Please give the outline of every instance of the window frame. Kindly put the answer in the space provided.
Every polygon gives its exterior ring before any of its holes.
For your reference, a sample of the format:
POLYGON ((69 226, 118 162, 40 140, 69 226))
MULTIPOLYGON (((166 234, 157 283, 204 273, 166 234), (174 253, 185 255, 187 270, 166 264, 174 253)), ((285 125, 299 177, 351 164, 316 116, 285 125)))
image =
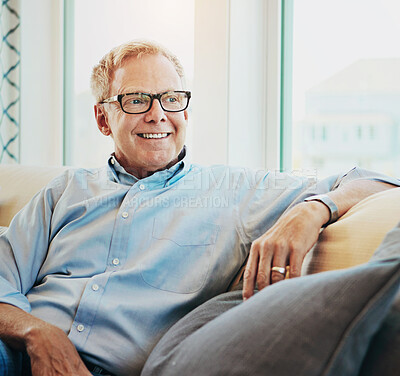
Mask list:
POLYGON ((293 125, 292 110, 292 88, 293 82, 292 78, 293 66, 293 26, 294 4, 294 0, 282 0, 281 21, 282 28, 281 29, 281 80, 280 84, 281 88, 280 103, 280 171, 292 171, 292 129, 293 125))
POLYGON ((69 131, 73 127, 74 121, 74 102, 73 98, 74 92, 74 39, 75 35, 74 30, 74 24, 75 0, 64 0, 63 3, 63 79, 63 141, 62 145, 63 165, 71 165, 71 150, 70 146, 72 142, 72 135, 69 131))

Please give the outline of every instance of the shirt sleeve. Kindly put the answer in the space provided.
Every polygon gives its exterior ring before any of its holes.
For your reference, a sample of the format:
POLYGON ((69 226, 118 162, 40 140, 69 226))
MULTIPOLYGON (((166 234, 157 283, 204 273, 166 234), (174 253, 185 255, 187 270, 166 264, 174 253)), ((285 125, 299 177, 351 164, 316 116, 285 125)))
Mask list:
POLYGON ((35 195, 31 201, 14 217, 9 226, 5 231, 0 231, 0 302, 10 304, 18 307, 30 313, 31 308, 28 300, 25 295, 31 288, 35 284, 39 270, 47 254, 51 228, 51 221, 53 210, 62 190, 62 183, 65 175, 55 179, 35 195))
POLYGON ((288 208, 290 208, 300 202, 304 201, 304 199, 310 196, 320 194, 326 193, 330 191, 335 190, 343 185, 353 181, 360 180, 366 180, 377 181, 391 184, 395 186, 400 186, 400 180, 396 178, 391 177, 381 173, 368 170, 357 167, 355 167, 347 172, 343 174, 333 175, 327 178, 321 180, 315 184, 311 186, 299 195, 294 202, 290 204, 288 208))
POLYGON ((238 223, 238 232, 241 237, 244 244, 249 244, 273 226, 273 225, 285 211, 289 209, 306 198, 313 195, 326 193, 339 187, 351 181, 360 180, 371 180, 389 183, 400 187, 400 180, 375 172, 362 169, 357 167, 343 174, 333 175, 318 181, 313 177, 296 176, 291 174, 276 172, 267 172, 263 174, 247 171, 250 177, 247 180, 253 183, 239 186, 236 193, 236 203, 238 223))

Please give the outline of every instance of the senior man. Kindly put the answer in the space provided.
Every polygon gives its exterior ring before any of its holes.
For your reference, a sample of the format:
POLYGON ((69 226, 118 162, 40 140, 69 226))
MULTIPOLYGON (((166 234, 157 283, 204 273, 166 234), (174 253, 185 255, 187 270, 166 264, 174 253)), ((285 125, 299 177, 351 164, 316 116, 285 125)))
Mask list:
POLYGON ((355 169, 344 176, 329 178, 310 188, 306 178, 227 167, 202 167, 190 163, 190 155, 184 146, 191 93, 185 90, 183 69, 176 57, 158 44, 136 40, 119 46, 107 54, 92 71, 92 90, 97 102, 94 109, 99 130, 114 141, 115 149, 105 168, 71 170, 55 179, 39 192, 23 210, 17 214, 0 239, 0 331, 3 374, 12 369, 34 375, 88 375, 92 373, 138 376, 151 350, 170 326, 198 305, 227 290, 248 257, 244 278, 243 298, 251 298, 257 282, 259 289, 283 279, 288 267, 291 277, 299 276, 303 258, 315 242, 322 226, 333 221, 366 196, 399 184, 394 180, 355 169), (325 196, 305 198, 314 194, 327 192, 325 196))

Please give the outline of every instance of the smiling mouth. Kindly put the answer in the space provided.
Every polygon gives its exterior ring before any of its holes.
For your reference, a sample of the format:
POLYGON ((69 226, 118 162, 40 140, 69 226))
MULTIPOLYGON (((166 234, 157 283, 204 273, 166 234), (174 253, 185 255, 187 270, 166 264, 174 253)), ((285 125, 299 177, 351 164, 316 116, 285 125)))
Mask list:
POLYGON ((169 133, 138 133, 137 135, 142 138, 149 139, 160 139, 168 137, 171 134, 169 133))

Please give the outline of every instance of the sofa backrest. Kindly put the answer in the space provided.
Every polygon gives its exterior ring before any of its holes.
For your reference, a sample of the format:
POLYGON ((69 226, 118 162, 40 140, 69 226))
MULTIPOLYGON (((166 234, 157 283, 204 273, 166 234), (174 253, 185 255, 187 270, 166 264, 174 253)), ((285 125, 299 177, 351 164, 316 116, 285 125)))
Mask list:
POLYGON ((20 165, 0 165, 0 226, 8 226, 13 217, 37 192, 51 180, 58 175, 60 175, 68 167, 43 167, 20 165))
POLYGON ((321 232, 318 241, 310 252, 309 251, 304 260, 302 274, 311 274, 336 269, 340 269, 358 265, 368 261, 384 238, 387 232, 400 223, 400 187, 373 194, 364 199, 354 206, 336 222, 328 226, 325 230, 321 232))

